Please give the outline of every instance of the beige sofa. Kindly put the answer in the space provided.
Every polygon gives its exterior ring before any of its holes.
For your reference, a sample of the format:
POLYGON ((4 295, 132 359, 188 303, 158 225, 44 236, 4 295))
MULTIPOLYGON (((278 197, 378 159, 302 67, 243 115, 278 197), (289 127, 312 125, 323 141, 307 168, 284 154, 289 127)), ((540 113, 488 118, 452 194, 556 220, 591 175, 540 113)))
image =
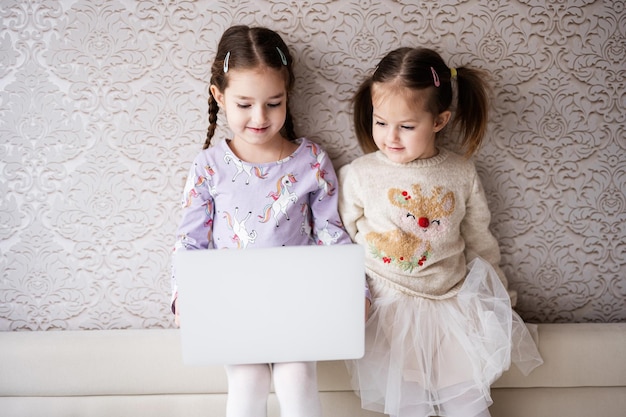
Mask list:
MULTIPOLYGON (((116 417, 133 416, 168 417, 223 416, 226 397, 226 378, 222 367, 187 367, 182 364, 178 330, 107 330, 94 331, 0 332, 0 415, 4 417, 89 417, 116 417)), ((493 417, 522 417, 567 416, 626 417, 626 323, 618 324, 544 324, 539 326, 540 349, 546 363, 525 378, 514 367, 493 385, 492 394, 495 402, 491 409, 493 417)), ((344 362, 319 362, 319 382, 325 417, 383 416, 361 410, 358 397, 351 391, 344 362)), ((271 397, 269 416, 279 416, 276 399, 271 397)))

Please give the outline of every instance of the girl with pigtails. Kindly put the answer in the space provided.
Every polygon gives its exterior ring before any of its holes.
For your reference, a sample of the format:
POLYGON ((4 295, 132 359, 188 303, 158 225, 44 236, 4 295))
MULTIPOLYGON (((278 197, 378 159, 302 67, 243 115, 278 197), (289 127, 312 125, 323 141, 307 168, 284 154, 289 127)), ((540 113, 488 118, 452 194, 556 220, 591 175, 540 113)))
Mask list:
MULTIPOLYGON (((276 32, 261 27, 233 26, 222 35, 211 70, 209 105, 209 128, 204 148, 192 162, 182 200, 182 219, 178 229, 173 258, 179 250, 245 249, 277 246, 342 244, 351 242, 341 223, 338 211, 337 178, 328 154, 317 144, 294 133, 294 126, 288 107, 290 91, 294 83, 292 59, 287 46, 276 32), (232 136, 212 144, 220 110, 225 114, 232 136)), ((267 415, 267 401, 272 379, 283 417, 319 417, 321 413, 315 363, 277 363, 226 366, 228 381, 227 417, 261 417, 267 415)), ((172 282, 172 308, 177 322, 184 319, 185 312, 178 309, 176 272, 173 267, 172 282)), ((315 265, 301 265, 309 269, 315 265)), ((235 293, 224 297, 237 297, 235 293)))
POLYGON ((354 120, 356 136, 365 154, 340 170, 340 213, 345 227, 353 240, 366 247, 366 270, 372 302, 366 328, 365 357, 348 363, 353 385, 365 408, 397 417, 486 417, 491 403, 490 386, 513 362, 526 374, 543 362, 529 329, 513 309, 516 299, 500 266, 499 244, 489 230, 490 214, 484 191, 471 157, 479 148, 487 127, 488 95, 483 72, 469 67, 449 68, 437 52, 424 48, 400 48, 389 53, 379 63, 371 76, 362 83, 354 98, 354 120), (466 155, 459 155, 441 146, 439 137, 447 125, 455 126, 466 155), (457 99, 452 113, 454 87, 457 99))

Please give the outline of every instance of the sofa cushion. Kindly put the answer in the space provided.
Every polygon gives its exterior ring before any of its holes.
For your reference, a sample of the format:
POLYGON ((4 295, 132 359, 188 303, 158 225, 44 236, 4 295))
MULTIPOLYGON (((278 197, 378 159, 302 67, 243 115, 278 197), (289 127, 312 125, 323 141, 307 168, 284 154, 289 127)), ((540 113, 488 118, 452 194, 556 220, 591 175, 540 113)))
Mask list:
MULTIPOLYGON (((226 374, 221 366, 192 367, 182 364, 178 330, 170 329, 149 330, 56 331, 40 332, 0 332, 0 396, 62 396, 227 393, 226 374)), ((494 388, 573 387, 626 387, 626 323, 608 324, 539 324, 539 348, 546 362, 525 378, 514 366, 494 384, 494 388)), ((350 391, 349 377, 342 361, 319 363, 319 391, 350 391)))
POLYGON ((578 323, 574 324, 542 324, 538 326, 539 334, 539 349, 545 363, 535 369, 525 378, 514 365, 492 386, 498 388, 563 387, 593 387, 626 386, 626 323, 578 323))
POLYGON ((221 393, 226 392, 226 377, 222 367, 187 367, 182 364, 178 330, 115 330, 24 332, 0 333, 0 356, 2 363, 0 375, 0 392, 4 395, 51 396, 74 395, 168 394, 221 393))

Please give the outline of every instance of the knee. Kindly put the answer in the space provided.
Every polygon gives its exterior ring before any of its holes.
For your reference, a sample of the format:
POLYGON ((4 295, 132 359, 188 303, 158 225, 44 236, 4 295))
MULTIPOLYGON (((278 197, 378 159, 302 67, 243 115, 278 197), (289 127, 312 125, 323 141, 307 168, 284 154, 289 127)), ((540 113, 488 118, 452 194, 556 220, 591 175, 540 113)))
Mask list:
POLYGON ((274 367, 274 382, 277 389, 289 389, 286 387, 291 387, 290 389, 301 389, 308 390, 312 389, 317 390, 317 364, 314 362, 296 362, 292 363, 286 363, 276 364, 274 367))
POLYGON ((235 389, 240 392, 242 390, 258 392, 265 392, 269 393, 271 381, 271 374, 269 366, 265 364, 254 364, 252 365, 231 365, 226 367, 229 388, 229 392, 235 389))
POLYGON ((316 363, 284 363, 274 365, 274 383, 281 410, 281 415, 293 417, 321 417, 321 405, 318 393, 317 384, 317 372, 316 363))
POLYGON ((292 380, 296 379, 316 379, 317 373, 317 367, 315 362, 293 362, 291 363, 285 363, 275 364, 274 369, 274 373, 281 374, 287 376, 292 380))

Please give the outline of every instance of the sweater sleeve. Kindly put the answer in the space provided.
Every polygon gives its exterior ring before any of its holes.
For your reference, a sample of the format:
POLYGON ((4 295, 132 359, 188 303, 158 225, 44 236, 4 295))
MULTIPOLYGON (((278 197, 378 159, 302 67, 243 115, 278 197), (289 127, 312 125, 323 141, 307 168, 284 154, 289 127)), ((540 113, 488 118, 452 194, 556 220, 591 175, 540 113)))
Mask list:
POLYGON ((480 257, 492 265, 510 296, 512 306, 516 305, 517 295, 516 291, 509 289, 507 279, 503 271, 500 267, 501 256, 498 242, 489 229, 491 217, 485 193, 477 173, 474 173, 474 179, 471 191, 466 206, 466 214, 464 219, 461 224, 461 233, 465 242, 465 249, 466 261, 469 262, 476 257, 480 257))
MULTIPOLYGON (((339 212, 344 226, 352 241, 356 242, 356 236, 358 229, 357 224, 358 220, 362 218, 364 212, 360 197, 357 192, 358 186, 357 182, 358 178, 351 165, 346 165, 339 169, 338 175, 340 187, 339 188, 339 212)), ((366 280, 365 285, 365 297, 371 302, 372 298, 369 286, 366 280)))
POLYGON ((357 222, 363 217, 364 209, 361 199, 358 192, 358 178, 352 165, 344 165, 339 171, 339 181, 340 185, 339 200, 339 211, 345 228, 353 241, 356 241, 356 235, 358 231, 357 222))

